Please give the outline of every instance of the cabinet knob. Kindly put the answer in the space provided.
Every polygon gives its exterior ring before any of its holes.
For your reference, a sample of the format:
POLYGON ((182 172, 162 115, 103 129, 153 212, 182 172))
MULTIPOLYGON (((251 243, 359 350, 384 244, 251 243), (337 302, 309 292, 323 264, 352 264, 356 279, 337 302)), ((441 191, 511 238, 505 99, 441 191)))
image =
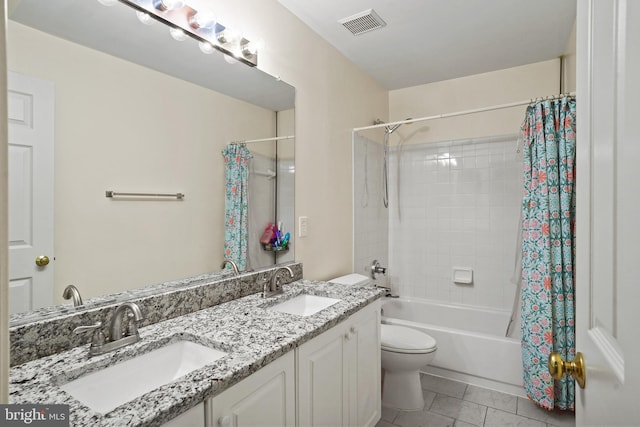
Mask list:
POLYGON ((350 340, 350 336, 348 332, 344 334, 344 339, 346 340, 350 340))
POLYGON ((218 420, 218 425, 221 427, 231 427, 232 423, 232 417, 227 415, 227 416, 220 417, 218 420))
POLYGON ((351 334, 355 334, 357 332, 357 328, 354 326, 353 325, 350 329, 351 334))

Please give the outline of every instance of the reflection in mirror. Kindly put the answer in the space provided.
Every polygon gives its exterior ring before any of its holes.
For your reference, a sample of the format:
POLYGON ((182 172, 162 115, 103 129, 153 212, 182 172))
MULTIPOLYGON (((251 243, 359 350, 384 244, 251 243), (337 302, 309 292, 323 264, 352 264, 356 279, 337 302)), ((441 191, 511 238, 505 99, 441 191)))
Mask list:
MULTIPOLYGON (((70 284, 77 286, 87 306, 100 303, 100 296, 219 270, 224 254, 225 172, 222 150, 232 141, 293 135, 294 88, 261 71, 240 63, 228 64, 221 53, 203 54, 195 40, 174 41, 161 23, 142 25, 132 10, 119 2, 108 8, 93 0, 17 0, 9 2, 8 45, 8 67, 10 73, 10 177, 11 304, 13 314, 53 304, 72 304, 62 299, 63 289, 70 284), (104 192, 184 193, 184 200, 152 197, 107 198, 104 192), (33 259, 48 254, 50 264, 36 267, 33 259), (36 226, 24 218, 45 218, 45 226, 36 226), (24 249, 24 254, 14 256, 14 249, 24 249), (43 159, 52 167, 39 167, 43 159), (19 257, 26 267, 18 270, 19 257)), ((293 236, 294 138, 246 144, 252 154, 249 223, 249 261, 246 268, 255 269, 294 259, 293 241, 282 254, 264 250, 259 240, 267 222, 282 223, 283 230, 293 236)))
MULTIPOLYGON (((293 136, 287 136, 278 139, 276 144, 272 141, 258 140, 246 143, 248 148, 252 155, 249 178, 249 206, 248 219, 249 241, 247 255, 247 264, 248 268, 293 261, 294 245, 294 165, 293 158, 294 140, 293 136), (265 231, 271 227, 271 233, 269 237, 265 237, 265 231), (276 200, 275 204, 269 201, 276 200)), ((293 129, 293 116, 290 111, 279 115, 279 135, 287 134, 282 129, 293 129)))

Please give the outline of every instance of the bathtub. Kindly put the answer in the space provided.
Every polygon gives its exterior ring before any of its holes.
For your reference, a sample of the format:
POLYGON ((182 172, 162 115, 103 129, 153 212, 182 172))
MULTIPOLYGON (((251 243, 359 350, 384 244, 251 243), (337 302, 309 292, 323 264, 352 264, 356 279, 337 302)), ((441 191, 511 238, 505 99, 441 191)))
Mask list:
POLYGON ((471 306, 456 305, 421 299, 400 297, 395 299, 385 298, 382 307, 382 323, 407 326, 424 332, 433 337, 437 342, 436 356, 430 365, 423 368, 422 371, 436 375, 526 397, 522 384, 522 369, 519 339, 505 338, 504 335, 511 312, 471 306))

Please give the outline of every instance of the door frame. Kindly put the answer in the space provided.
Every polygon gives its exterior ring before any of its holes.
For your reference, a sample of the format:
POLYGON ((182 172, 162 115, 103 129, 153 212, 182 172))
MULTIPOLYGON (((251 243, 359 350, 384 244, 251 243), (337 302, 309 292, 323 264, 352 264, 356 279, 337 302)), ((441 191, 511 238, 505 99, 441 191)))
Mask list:
MULTIPOLYGON (((0 378, 4 379, 0 382, 0 403, 7 403, 9 393, 8 389, 9 381, 9 298, 8 269, 9 265, 8 250, 8 120, 0 120, 0 310, 3 314, 0 318, 0 378)), ((0 117, 8 117, 6 38, 7 19, 6 14, 7 6, 6 1, 2 0, 0 11, 0 117)))

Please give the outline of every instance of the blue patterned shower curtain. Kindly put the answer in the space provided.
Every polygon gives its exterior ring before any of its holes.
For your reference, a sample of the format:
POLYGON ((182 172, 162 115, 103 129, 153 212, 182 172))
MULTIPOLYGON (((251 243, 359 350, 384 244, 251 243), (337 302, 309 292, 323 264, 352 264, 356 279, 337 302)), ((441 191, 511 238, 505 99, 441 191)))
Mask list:
POLYGON ((576 101, 566 96, 558 99, 538 101, 528 107, 522 127, 524 142, 524 187, 523 200, 522 291, 521 295, 522 321, 522 349, 524 384, 528 395, 537 405, 551 410, 555 408, 574 410, 574 380, 569 376, 555 382, 548 371, 548 357, 551 352, 559 352, 565 360, 573 360, 575 355, 575 302, 574 298, 575 212, 575 152, 576 146, 575 121, 576 101))
POLYGON ((233 260, 241 271, 246 268, 248 239, 248 193, 249 161, 252 156, 248 149, 242 144, 229 144, 222 152, 224 157, 226 185, 225 198, 225 233, 224 254, 225 258, 233 260))

